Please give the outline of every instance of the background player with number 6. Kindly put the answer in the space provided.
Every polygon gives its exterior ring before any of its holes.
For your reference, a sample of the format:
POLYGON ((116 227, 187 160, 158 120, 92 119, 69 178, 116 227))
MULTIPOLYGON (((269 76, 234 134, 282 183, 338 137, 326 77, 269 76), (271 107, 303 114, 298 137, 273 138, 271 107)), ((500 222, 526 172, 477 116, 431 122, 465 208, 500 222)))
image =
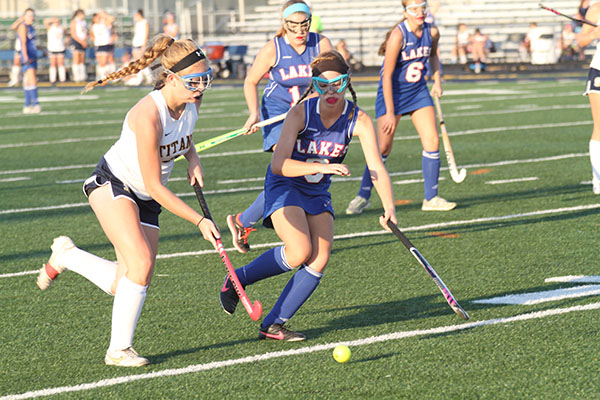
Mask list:
MULTIPOLYGON (((311 13, 309 7, 301 0, 291 0, 284 3, 282 10, 282 27, 271 41, 265 44, 258 54, 244 82, 244 94, 250 114, 244 126, 248 135, 257 131, 256 123, 285 113, 291 108, 310 85, 310 63, 319 53, 333 49, 329 39, 317 33, 309 32, 311 21, 311 13), (262 105, 259 110, 258 93, 258 84, 268 72, 269 80, 262 97, 262 105)), ((253 225, 263 217, 264 207, 264 190, 245 211, 227 217, 227 224, 233 236, 233 244, 239 252, 244 253, 250 250, 247 240, 249 233, 254 230, 253 225)), ((263 151, 273 151, 281 132, 283 121, 263 127, 263 151)))
MULTIPOLYGON (((376 109, 378 140, 384 162, 391 152, 395 131, 403 114, 409 114, 418 133, 423 147, 422 160, 422 167, 424 182, 424 199, 422 205, 423 211, 449 211, 457 205, 438 196, 438 186, 440 166, 439 139, 432 100, 425 78, 427 68, 431 68, 431 74, 434 81, 431 91, 434 96, 440 97, 442 93, 440 77, 440 63, 437 53, 439 31, 436 26, 424 22, 427 12, 427 2, 420 0, 403 0, 404 12, 404 19, 389 32, 379 51, 379 55, 386 55, 380 74, 380 81, 376 99, 376 109)), ((347 214, 358 214, 368 207, 372 189, 372 173, 366 166, 358 194, 350 203, 346 211, 347 214)))
MULTIPOLYGON (((272 309, 264 318, 259 331, 259 339, 271 339, 289 341, 297 341, 306 339, 303 334, 288 329, 284 324, 292 317, 318 286, 330 256, 334 230, 334 212, 329 191, 332 174, 346 176, 350 174, 347 166, 343 162, 353 135, 359 138, 367 164, 375 176, 374 183, 384 206, 384 215, 380 217, 380 224, 388 230, 387 221, 396 222, 391 182, 380 155, 373 124, 369 116, 356 106, 356 95, 350 83, 349 68, 341 55, 335 51, 328 51, 318 56, 312 63, 312 84, 300 100, 304 99, 314 90, 319 94, 293 107, 286 117, 279 140, 265 178, 265 213, 263 224, 274 229, 285 245, 270 249, 247 265, 235 271, 240 283, 245 286, 266 278, 297 269, 272 309), (353 101, 345 100, 346 88, 350 91, 353 101)), ((224 310, 230 314, 234 312, 239 298, 227 278, 219 299, 224 310)))

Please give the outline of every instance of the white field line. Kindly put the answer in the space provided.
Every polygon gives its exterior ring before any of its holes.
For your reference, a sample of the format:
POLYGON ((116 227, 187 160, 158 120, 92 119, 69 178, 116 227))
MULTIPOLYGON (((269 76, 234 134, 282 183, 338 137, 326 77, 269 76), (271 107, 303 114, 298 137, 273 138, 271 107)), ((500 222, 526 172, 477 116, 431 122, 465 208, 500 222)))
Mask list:
POLYGON ((600 285, 584 285, 586 286, 581 286, 551 290, 526 293, 515 294, 496 297, 486 299, 474 300, 471 302, 482 304, 497 304, 520 305, 532 305, 546 302, 555 301, 571 298, 596 295, 600 294, 600 285))
MULTIPOLYGON (((505 215, 503 216, 485 217, 467 220, 461 220, 399 228, 404 232, 408 232, 444 228, 453 226, 470 225, 478 223, 499 221, 545 215, 572 212, 594 209, 600 209, 600 203, 554 209, 540 210, 522 213, 505 215)), ((333 240, 347 239, 389 234, 387 230, 380 230, 376 231, 366 231, 347 234, 335 235, 333 240)), ((213 249, 207 250, 184 252, 157 255, 157 259, 162 259, 191 256, 196 256, 213 253, 217 251, 213 249)), ((36 271, 23 271, 21 272, 6 274, 0 274, 0 278, 6 278, 36 273, 36 271)), ((272 243, 253 244, 253 248, 268 248, 284 244, 281 242, 270 242, 272 243)), ((229 248, 225 251, 235 251, 235 248, 229 248)), ((194 193, 190 193, 185 196, 194 196, 194 193)))
POLYGON ((13 177, 15 178, 10 178, 0 179, 0 183, 12 182, 28 180, 32 179, 29 177, 13 177))
POLYGON ((514 183, 530 181, 535 181, 539 179, 538 177, 526 177, 524 178, 516 178, 512 179, 498 180, 486 181, 485 184, 495 185, 498 184, 514 183))
POLYGON ((548 283, 555 282, 582 283, 600 283, 600 276, 595 276, 573 275, 565 276, 546 278, 544 282, 548 283))
POLYGON ((241 358, 218 361, 202 364, 191 365, 181 368, 163 370, 147 373, 117 377, 81 384, 36 390, 18 394, 13 394, 1 397, 0 400, 18 400, 74 392, 90 390, 144 380, 197 373, 214 369, 246 364, 251 364, 263 361, 286 357, 290 357, 330 350, 341 344, 351 347, 356 347, 410 338, 445 334, 451 332, 458 332, 479 327, 510 324, 518 322, 538 319, 575 312, 598 310, 600 306, 600 302, 570 307, 552 309, 516 315, 511 317, 498 318, 453 325, 442 326, 433 328, 394 332, 387 334, 349 341, 330 343, 304 347, 295 349, 258 354, 241 358))
MULTIPOLYGON (((46 211, 59 209, 74 208, 81 207, 89 205, 88 201, 83 203, 75 203, 52 206, 47 206, 26 208, 18 209, 4 210, 0 210, 0 215, 7 214, 15 214, 29 212, 46 211)), ((250 191, 254 191, 263 190, 264 186, 259 186, 255 187, 235 188, 228 189, 210 190, 204 191, 205 194, 213 194, 230 193, 250 191)), ((177 193, 176 195, 179 197, 187 197, 196 195, 193 193, 177 193)))

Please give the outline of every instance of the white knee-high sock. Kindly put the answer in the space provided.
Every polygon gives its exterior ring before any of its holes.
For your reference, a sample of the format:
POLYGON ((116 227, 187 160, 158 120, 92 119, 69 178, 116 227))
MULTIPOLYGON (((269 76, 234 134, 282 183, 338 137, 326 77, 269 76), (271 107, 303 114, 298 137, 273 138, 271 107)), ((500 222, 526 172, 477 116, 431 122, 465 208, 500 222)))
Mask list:
POLYGON ((20 76, 21 68, 22 67, 13 65, 11 69, 10 76, 10 80, 15 82, 19 82, 20 80, 20 76))
POLYGON ((600 181, 600 141, 590 140, 589 147, 590 159, 592 167, 593 177, 595 181, 600 181))
POLYGON ((116 276, 117 267, 117 263, 109 261, 87 252, 76 247, 74 247, 64 251, 57 259, 58 263, 68 269, 81 275, 93 283, 106 293, 112 295, 111 290, 111 286, 116 276))
POLYGON ((61 82, 65 82, 66 80, 66 71, 65 66, 59 66, 58 69, 58 73, 59 81, 61 82))
POLYGON ((54 66, 50 66, 49 69, 49 81, 52 83, 56 82, 57 74, 57 68, 54 66))
POLYGON ((135 330, 146 296, 148 286, 139 285, 131 281, 124 275, 120 280, 117 287, 113 305, 112 319, 111 338, 109 349, 110 351, 123 350, 132 346, 133 338, 135 330))

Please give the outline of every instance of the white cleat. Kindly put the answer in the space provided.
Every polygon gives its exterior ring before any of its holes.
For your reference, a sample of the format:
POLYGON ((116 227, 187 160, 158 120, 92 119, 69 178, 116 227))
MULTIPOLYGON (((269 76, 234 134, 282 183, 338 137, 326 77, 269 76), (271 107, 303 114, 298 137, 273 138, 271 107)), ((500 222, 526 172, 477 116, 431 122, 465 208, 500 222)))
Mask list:
POLYGON ((66 236, 61 236, 54 239, 52 246, 51 244, 52 253, 48 262, 49 263, 44 264, 40 270, 37 280, 38 287, 42 290, 46 290, 55 278, 66 269, 56 259, 65 251, 75 247, 75 246, 71 239, 66 236))
POLYGON ((447 201, 439 196, 436 196, 429 200, 423 200, 422 209, 424 211, 448 211, 453 209, 456 207, 456 203, 447 201))
POLYGON ((346 214, 350 215, 363 213, 362 212, 363 210, 370 207, 370 203, 369 200, 364 198, 360 196, 356 196, 349 204, 346 210, 346 214))
POLYGON ((112 351, 108 350, 105 357, 105 365, 111 365, 125 367, 138 367, 143 366, 149 364, 149 360, 141 356, 131 347, 123 350, 118 350, 112 351))
POLYGON ((33 114, 40 114, 41 112, 41 106, 39 104, 35 104, 30 107, 30 113, 33 114))
POLYGON ((600 195, 600 180, 594 177, 592 181, 593 191, 594 194, 599 195, 600 195))

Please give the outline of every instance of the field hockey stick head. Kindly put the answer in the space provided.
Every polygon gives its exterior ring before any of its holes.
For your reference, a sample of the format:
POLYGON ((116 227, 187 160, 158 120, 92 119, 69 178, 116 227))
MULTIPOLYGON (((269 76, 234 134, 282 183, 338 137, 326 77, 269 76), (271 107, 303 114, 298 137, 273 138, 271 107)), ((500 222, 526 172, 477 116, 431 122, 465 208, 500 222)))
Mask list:
POLYGON ((465 168, 461 168, 461 170, 459 171, 455 171, 454 169, 450 169, 450 173, 452 180, 456 183, 461 183, 465 180, 467 175, 467 171, 465 168))

